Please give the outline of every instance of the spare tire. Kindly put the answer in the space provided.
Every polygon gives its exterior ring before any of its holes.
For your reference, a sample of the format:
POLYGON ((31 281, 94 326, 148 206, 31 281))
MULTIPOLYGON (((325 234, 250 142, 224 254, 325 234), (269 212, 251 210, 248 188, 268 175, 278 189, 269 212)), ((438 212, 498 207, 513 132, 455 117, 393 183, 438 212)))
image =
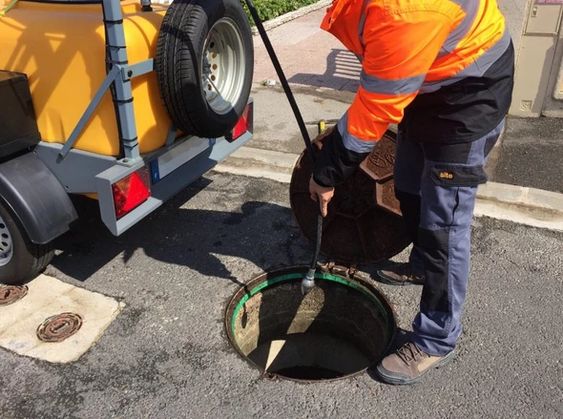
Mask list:
POLYGON ((232 129, 240 118, 248 101, 251 88, 254 63, 253 43, 250 26, 239 0, 175 0, 168 8, 161 26, 157 44, 155 63, 162 97, 168 112, 176 127, 186 133, 204 137, 221 137, 232 129))

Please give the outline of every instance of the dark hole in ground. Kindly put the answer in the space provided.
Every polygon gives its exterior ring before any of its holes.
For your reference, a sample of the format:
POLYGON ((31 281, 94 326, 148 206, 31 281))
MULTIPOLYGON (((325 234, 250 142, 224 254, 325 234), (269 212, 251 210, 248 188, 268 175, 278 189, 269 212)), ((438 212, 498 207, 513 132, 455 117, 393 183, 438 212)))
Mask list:
POLYGON ((268 374, 295 380, 312 381, 343 378, 365 370, 381 359, 393 337, 396 326, 392 311, 385 299, 369 281, 359 279, 349 280, 334 274, 317 272, 317 286, 305 297, 301 295, 300 283, 307 268, 292 268, 265 274, 255 278, 237 292, 229 304, 226 319, 227 332, 232 344, 242 356, 268 374))
POLYGON ((296 366, 279 370, 275 372, 278 375, 289 378, 293 379, 302 380, 315 380, 336 379, 342 377, 342 374, 336 371, 320 367, 306 366, 296 366))

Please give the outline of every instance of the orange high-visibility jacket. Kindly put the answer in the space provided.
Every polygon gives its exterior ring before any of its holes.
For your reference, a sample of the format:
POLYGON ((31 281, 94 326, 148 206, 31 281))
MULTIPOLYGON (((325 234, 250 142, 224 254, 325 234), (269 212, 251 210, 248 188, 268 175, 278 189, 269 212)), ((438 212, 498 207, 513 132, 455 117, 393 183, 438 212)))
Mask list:
POLYGON ((363 62, 359 89, 350 108, 338 125, 346 148, 358 152, 368 152, 387 129, 390 123, 398 123, 402 120, 405 108, 421 93, 430 93, 468 77, 480 77, 507 50, 511 41, 502 15, 495 0, 334 0, 323 21, 321 27, 334 35, 363 62))

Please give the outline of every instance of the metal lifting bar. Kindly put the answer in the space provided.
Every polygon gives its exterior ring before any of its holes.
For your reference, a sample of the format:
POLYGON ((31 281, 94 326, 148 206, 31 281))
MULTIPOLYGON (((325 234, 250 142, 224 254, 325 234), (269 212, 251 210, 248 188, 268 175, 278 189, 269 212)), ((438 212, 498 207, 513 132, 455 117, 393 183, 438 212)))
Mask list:
MULTIPOLYGON (((244 0, 254 21, 276 71, 293 112, 297 122, 314 167, 315 159, 315 152, 306 125, 278 58, 267 34, 252 0, 244 0)), ((301 284, 302 295, 305 295, 315 287, 315 274, 321 247, 323 223, 323 219, 319 208, 319 213, 317 217, 317 224, 315 244, 315 249, 309 269, 301 284)))

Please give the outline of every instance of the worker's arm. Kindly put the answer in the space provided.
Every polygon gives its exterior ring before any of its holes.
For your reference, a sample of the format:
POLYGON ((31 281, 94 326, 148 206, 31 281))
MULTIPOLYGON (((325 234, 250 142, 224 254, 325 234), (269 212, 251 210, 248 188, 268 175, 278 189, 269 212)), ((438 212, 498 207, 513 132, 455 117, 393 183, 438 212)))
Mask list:
POLYGON ((313 178, 317 184, 327 187, 338 185, 351 175, 383 135, 391 123, 399 123, 407 106, 416 96, 426 76, 428 70, 436 58, 453 25, 457 23, 444 14, 434 11, 420 11, 414 10, 395 14, 378 7, 369 7, 364 32, 364 42, 365 48, 359 89, 351 106, 340 121, 337 129, 327 138, 315 164, 313 178))

